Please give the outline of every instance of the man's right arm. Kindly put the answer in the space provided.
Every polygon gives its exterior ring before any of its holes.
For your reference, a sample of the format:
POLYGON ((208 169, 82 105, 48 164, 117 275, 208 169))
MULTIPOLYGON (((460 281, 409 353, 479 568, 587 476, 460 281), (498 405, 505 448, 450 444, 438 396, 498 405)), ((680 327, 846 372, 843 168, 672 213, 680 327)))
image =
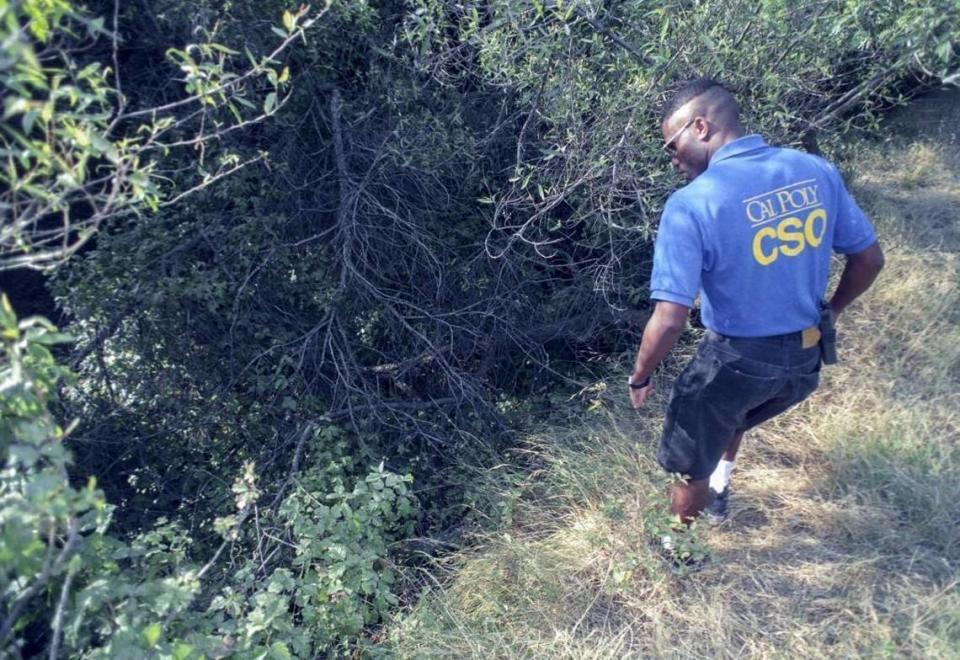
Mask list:
POLYGON ((837 287, 829 303, 835 317, 839 316, 849 304, 863 293, 868 290, 885 264, 884 256, 878 242, 874 242, 871 246, 859 252, 847 255, 846 264, 837 287))

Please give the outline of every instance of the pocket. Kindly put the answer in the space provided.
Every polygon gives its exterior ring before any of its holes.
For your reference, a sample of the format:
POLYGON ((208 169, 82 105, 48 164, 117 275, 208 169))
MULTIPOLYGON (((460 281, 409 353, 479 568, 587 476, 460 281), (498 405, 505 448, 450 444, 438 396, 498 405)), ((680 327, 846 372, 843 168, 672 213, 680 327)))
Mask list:
POLYGON ((710 384, 715 378, 722 365, 721 361, 711 346, 702 343, 693 357, 675 381, 674 395, 686 395, 700 391, 710 384))
POLYGON ((816 366, 812 372, 800 375, 796 380, 796 387, 798 391, 798 401, 805 399, 816 390, 819 384, 820 374, 819 359, 816 366))
POLYGON ((773 381, 783 379, 783 368, 776 365, 772 365, 747 358, 739 358, 728 363, 724 364, 724 368, 744 378, 765 381, 773 381))
POLYGON ((730 352, 721 348, 715 348, 715 355, 720 362, 722 368, 744 378, 766 380, 778 380, 784 377, 787 370, 781 365, 773 364, 745 356, 734 352, 730 352))
POLYGON ((746 358, 737 357, 729 361, 722 363, 709 387, 711 399, 715 401, 718 407, 735 412, 738 416, 745 414, 749 410, 764 403, 776 394, 786 382, 782 367, 746 358))
POLYGON ((822 361, 819 348, 817 348, 816 354, 812 356, 802 370, 803 375, 819 375, 820 371, 821 371, 822 361))

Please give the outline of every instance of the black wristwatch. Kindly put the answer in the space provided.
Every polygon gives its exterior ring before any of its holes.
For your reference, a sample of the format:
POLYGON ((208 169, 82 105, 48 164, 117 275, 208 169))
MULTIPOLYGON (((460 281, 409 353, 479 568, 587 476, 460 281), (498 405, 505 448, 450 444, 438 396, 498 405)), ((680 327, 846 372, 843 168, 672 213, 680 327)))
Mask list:
POLYGON ((628 381, 628 386, 632 389, 642 389, 646 387, 650 384, 651 377, 648 375, 642 382, 636 383, 628 381))

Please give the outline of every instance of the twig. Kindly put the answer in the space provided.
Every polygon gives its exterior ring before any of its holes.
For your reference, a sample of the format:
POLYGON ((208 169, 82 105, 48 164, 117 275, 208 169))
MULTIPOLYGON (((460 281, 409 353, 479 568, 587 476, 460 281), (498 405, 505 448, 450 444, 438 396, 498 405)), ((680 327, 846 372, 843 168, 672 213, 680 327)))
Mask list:
MULTIPOLYGON (((205 91, 180 100, 168 103, 164 105, 123 114, 118 114, 113 123, 135 117, 148 115, 155 116, 198 101, 210 96, 237 86, 253 76, 260 74, 266 68, 260 64, 257 64, 244 74, 227 82, 205 91)), ((264 58, 263 62, 271 62, 295 40, 321 18, 328 11, 327 6, 317 14, 304 22, 297 30, 286 37, 274 51, 264 58)))
MULTIPOLYGON (((71 555, 79 537, 77 519, 71 519, 68 539, 55 560, 46 563, 41 573, 34 582, 15 602, 0 628, 0 649, 8 642, 13 628, 26 604, 47 584, 55 569, 61 566, 71 555)), ((48 541, 48 545, 53 543, 53 532, 51 528, 51 537, 48 541)))
POLYGON ((114 77, 116 85, 118 104, 117 114, 122 114, 125 107, 125 101, 122 89, 122 83, 120 73, 118 53, 119 45, 118 17, 119 11, 119 0, 114 0, 113 17, 112 53, 114 68, 114 77))
POLYGON ((53 636, 50 647, 48 656, 49 660, 56 660, 58 656, 59 646, 62 633, 62 622, 67 600, 76 570, 70 565, 62 587, 52 626, 53 636))
POLYGON ((257 156, 241 163, 225 171, 220 172, 212 177, 206 179, 201 183, 185 191, 174 197, 159 204, 160 207, 166 207, 174 204, 186 197, 201 190, 251 164, 264 160, 266 157, 266 153, 262 153, 257 156))
POLYGON ((614 32, 594 18, 593 19, 578 8, 576 11, 577 15, 584 19, 587 23, 597 31, 625 50, 630 54, 640 63, 646 66, 652 66, 655 62, 639 52, 614 32))

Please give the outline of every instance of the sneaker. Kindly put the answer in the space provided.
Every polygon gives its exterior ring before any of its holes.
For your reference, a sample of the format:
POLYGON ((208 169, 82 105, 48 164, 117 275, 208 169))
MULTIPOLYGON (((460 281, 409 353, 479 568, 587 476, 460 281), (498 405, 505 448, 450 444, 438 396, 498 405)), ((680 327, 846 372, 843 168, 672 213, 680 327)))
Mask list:
POLYGON ((729 486, 719 493, 712 488, 709 489, 710 496, 710 501, 703 511, 704 516, 710 524, 717 525, 725 521, 728 517, 728 500, 730 491, 729 486))

